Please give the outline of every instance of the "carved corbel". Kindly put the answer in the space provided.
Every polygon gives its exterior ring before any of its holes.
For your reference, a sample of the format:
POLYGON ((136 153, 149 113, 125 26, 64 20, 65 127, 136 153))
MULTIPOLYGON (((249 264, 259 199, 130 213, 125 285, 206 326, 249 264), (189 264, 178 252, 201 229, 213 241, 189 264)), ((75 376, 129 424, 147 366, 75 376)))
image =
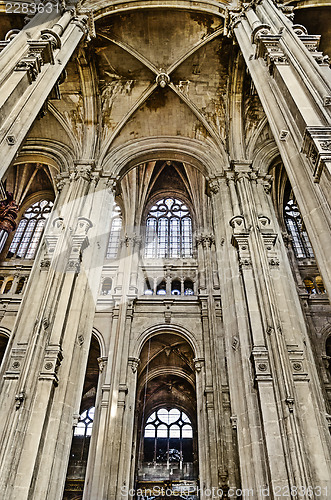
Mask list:
POLYGON ((292 27, 295 33, 305 46, 311 54, 317 63, 322 66, 329 66, 330 59, 328 55, 324 55, 322 52, 318 51, 319 46, 321 37, 321 35, 309 35, 306 28, 303 26, 295 23, 292 27))
POLYGON ((29 50, 29 56, 33 54, 39 54, 43 64, 49 63, 53 65, 55 63, 54 58, 53 49, 53 45, 49 39, 41 38, 41 40, 28 40, 29 50))
POLYGON ((205 362, 204 358, 195 358, 193 359, 195 371, 198 373, 200 373, 203 367, 205 362))
POLYGON ((252 263, 250 251, 249 246, 249 235, 244 233, 242 234, 234 234, 232 237, 232 244, 237 248, 239 261, 239 265, 241 269, 247 269, 251 267, 252 263))
POLYGON ((74 160, 74 169, 72 173, 71 174, 71 179, 74 180, 78 179, 82 179, 88 182, 90 182, 92 177, 92 173, 94 169, 95 165, 95 160, 91 159, 85 159, 87 160, 82 159, 84 160, 74 160))

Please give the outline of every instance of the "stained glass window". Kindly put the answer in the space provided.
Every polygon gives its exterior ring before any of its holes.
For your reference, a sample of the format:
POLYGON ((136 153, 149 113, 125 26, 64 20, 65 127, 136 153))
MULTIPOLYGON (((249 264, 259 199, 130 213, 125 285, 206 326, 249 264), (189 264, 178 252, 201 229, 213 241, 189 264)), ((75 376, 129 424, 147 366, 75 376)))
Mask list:
POLYGON ((120 207, 115 203, 114 204, 112 216, 112 221, 110 234, 107 251, 106 256, 107 259, 113 259, 117 258, 118 254, 120 239, 121 232, 122 228, 122 216, 120 207))
POLYGON ((293 248, 295 253, 298 258, 313 258, 314 255, 308 235, 305 229, 299 209, 294 199, 289 199, 284 209, 284 216, 287 228, 289 232, 292 237, 292 242, 293 248))
POLYGON ((188 208, 185 203, 175 198, 167 197, 156 202, 151 208, 147 217, 146 222, 145 258, 183 258, 192 257, 192 219, 188 208))
POLYGON ((41 200, 30 206, 25 212, 20 221, 9 249, 8 257, 13 257, 21 259, 34 259, 43 231, 46 221, 53 206, 53 202, 48 200, 41 200))

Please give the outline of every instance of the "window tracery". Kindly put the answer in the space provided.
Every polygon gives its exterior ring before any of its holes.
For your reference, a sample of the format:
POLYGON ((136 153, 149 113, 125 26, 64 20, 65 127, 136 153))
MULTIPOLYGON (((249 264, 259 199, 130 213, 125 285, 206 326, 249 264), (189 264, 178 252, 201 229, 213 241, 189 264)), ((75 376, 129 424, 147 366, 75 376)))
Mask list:
POLYGON ((121 232, 122 228, 122 215, 121 210, 118 204, 114 203, 112 215, 112 219, 110 235, 108 245, 106 256, 107 259, 113 259, 117 258, 118 254, 120 239, 121 232))
POLYGON ((34 259, 43 231, 47 218, 48 218, 53 206, 53 202, 49 200, 40 200, 29 207, 25 212, 20 221, 16 230, 8 252, 8 257, 15 257, 21 259, 34 259))
POLYGON ((145 443, 144 452, 144 461, 149 462, 159 463, 190 462, 193 460, 193 431, 191 422, 188 416, 182 411, 176 408, 166 409, 168 408, 161 408, 152 413, 146 422, 144 433, 144 439, 145 443))
POLYGON ((157 201, 151 208, 146 219, 145 258, 183 258, 192 257, 192 220, 190 212, 186 204, 182 201, 173 197, 166 197, 157 201))

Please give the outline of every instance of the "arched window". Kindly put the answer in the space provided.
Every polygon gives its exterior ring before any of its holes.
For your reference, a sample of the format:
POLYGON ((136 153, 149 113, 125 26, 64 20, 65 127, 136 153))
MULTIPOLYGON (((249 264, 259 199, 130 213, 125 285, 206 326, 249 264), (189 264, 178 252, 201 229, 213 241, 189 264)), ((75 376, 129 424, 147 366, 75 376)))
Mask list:
POLYGON ((149 417, 146 422, 144 432, 144 461, 158 463, 193 462, 193 431, 191 422, 188 416, 182 411, 176 408, 166 409, 168 408, 160 408, 149 417))
POLYGON ((178 280, 173 280, 171 284, 171 294, 174 295, 181 295, 181 282, 178 280))
POLYGON ((288 200, 288 201, 284 208, 284 217, 287 228, 289 232, 292 237, 292 241, 293 247, 295 253, 298 258, 314 258, 314 254, 309 240, 308 235, 305 229, 299 209, 294 199, 293 198, 288 200))
POLYGON ((175 198, 167 197, 156 202, 151 208, 148 214, 146 223, 145 257, 150 258, 183 258, 192 257, 192 219, 188 207, 181 201, 175 198))
POLYGON ((13 278, 9 278, 6 282, 5 287, 3 292, 4 294, 9 293, 10 289, 11 290, 13 282, 13 278))
POLYGON ((20 221, 9 249, 8 257, 14 257, 22 259, 34 259, 43 231, 46 221, 53 206, 53 202, 48 200, 41 200, 28 207, 20 221))
POLYGON ((112 221, 110 234, 107 251, 106 256, 107 259, 112 259, 117 258, 119 246, 122 227, 122 216, 120 207, 115 203, 114 204, 112 216, 112 221))

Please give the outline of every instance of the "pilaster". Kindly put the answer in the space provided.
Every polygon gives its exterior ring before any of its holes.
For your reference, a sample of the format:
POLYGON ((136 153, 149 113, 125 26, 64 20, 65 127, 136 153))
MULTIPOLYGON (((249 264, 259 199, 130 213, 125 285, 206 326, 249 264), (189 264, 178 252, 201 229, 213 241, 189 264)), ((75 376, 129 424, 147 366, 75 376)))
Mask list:
POLYGON ((329 153, 331 108, 329 107, 331 90, 330 83, 331 69, 324 67, 325 59, 318 51, 319 37, 308 35, 304 27, 293 25, 280 8, 270 0, 262 0, 261 2, 245 5, 240 12, 232 15, 232 29, 242 51, 246 64, 258 93, 301 210, 311 242, 323 276, 326 287, 331 294, 330 255, 330 205, 328 201, 330 186, 330 162, 329 153))

